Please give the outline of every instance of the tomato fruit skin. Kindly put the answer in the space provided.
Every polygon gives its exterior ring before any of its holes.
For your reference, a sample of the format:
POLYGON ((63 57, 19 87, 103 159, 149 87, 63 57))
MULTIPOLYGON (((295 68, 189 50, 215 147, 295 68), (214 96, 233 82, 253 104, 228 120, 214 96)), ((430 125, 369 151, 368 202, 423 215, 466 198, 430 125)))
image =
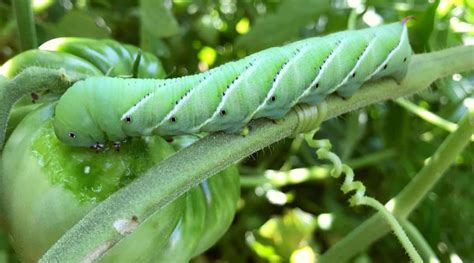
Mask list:
POLYGON ((52 51, 38 50, 29 50, 21 53, 7 61, 0 68, 0 74, 7 78, 12 78, 20 73, 25 69, 29 67, 41 67, 55 69, 63 68, 66 72, 68 71, 91 76, 99 76, 104 74, 99 69, 88 61, 74 55, 66 53, 60 53, 52 51))
POLYGON ((17 75, 26 68, 34 66, 55 69, 63 69, 67 72, 72 72, 90 76, 107 75, 121 77, 131 77, 136 73, 134 77, 143 78, 165 78, 166 74, 165 70, 160 60, 149 52, 143 52, 138 48, 134 46, 120 43, 114 40, 109 39, 99 40, 85 38, 69 37, 52 39, 42 44, 38 49, 26 51, 19 54, 4 63, 0 68, 0 75, 7 78, 11 78, 17 75), (139 57, 137 71, 133 73, 137 57, 139 57))
POLYGON ((115 76, 130 76, 133 72, 133 67, 138 55, 140 56, 140 61, 138 65, 138 71, 136 77, 141 78, 166 78, 166 73, 159 59, 147 52, 141 52, 140 49, 134 46, 120 43, 111 39, 97 40, 85 38, 70 37, 66 38, 59 38, 47 41, 38 48, 42 50, 47 50, 74 55, 87 61, 99 69, 104 74, 115 76))
MULTIPOLYGON (((5 147, 1 161, 1 193, 13 246, 22 261, 29 262, 36 261, 71 227, 109 195, 142 174, 154 164, 166 158, 175 152, 172 146, 160 137, 152 137, 132 140, 124 145, 119 153, 113 150, 97 153, 93 150, 70 147, 60 143, 54 135, 51 122, 54 111, 54 104, 49 104, 27 115, 12 133, 5 147)), ((207 180, 142 222, 136 230, 127 236, 102 257, 101 261, 110 262, 118 260, 165 262, 185 262, 207 249, 216 242, 231 224, 240 193, 239 176, 235 167, 231 167, 207 180)))

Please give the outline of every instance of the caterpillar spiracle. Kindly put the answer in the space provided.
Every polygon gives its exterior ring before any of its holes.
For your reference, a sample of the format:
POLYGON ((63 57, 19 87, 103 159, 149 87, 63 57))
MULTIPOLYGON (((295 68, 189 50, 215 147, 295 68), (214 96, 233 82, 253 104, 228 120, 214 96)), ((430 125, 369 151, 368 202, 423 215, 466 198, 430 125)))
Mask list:
POLYGON ((344 97, 349 97, 361 87, 364 82, 389 76, 399 82, 405 77, 412 52, 407 35, 406 20, 403 21, 366 29, 339 32, 322 37, 315 37, 291 43, 285 46, 266 49, 234 62, 230 62, 200 74, 165 80, 147 79, 124 79, 108 77, 92 77, 76 83, 62 96, 56 108, 54 126, 57 137, 66 144, 101 149, 107 141, 115 142, 118 146, 127 136, 174 135, 222 131, 234 133, 242 130, 250 120, 259 118, 280 119, 297 103, 317 104, 327 96, 335 92, 344 97))

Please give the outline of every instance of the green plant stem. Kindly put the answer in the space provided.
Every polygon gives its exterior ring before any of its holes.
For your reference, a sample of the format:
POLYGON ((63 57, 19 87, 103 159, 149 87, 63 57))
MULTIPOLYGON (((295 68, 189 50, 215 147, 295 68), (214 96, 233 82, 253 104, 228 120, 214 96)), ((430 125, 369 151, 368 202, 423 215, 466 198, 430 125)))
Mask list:
POLYGON ((3 148, 8 120, 11 109, 15 102, 25 95, 35 92, 40 92, 45 90, 49 90, 53 92, 61 92, 65 90, 74 82, 82 78, 78 75, 71 75, 67 74, 62 70, 54 70, 36 67, 32 67, 25 70, 14 78, 10 80, 6 80, 0 81, 0 152, 3 148))
MULTIPOLYGON (((409 184, 394 198, 386 205, 391 211, 393 215, 401 220, 406 219, 409 215, 439 180, 456 158, 469 143, 471 137, 474 132, 474 106, 470 105, 466 113, 458 124, 458 129, 447 137, 439 147, 435 153, 409 184)), ((344 238, 333 246, 319 258, 319 262, 345 262, 358 253, 364 250, 374 242, 387 234, 390 228, 386 224, 381 216, 377 214, 366 221, 355 229, 344 238)))
MULTIPOLYGON (((152 167, 146 174, 115 193, 96 207, 58 240, 42 258, 41 262, 60 261, 79 261, 95 252, 100 248, 111 248, 124 237, 115 231, 112 226, 115 220, 137 216, 140 222, 147 219, 151 215, 210 176, 252 153, 286 137, 293 135, 308 120, 300 119, 302 115, 294 110, 277 123, 266 120, 258 120, 251 123, 252 129, 249 135, 245 137, 220 133, 213 134, 182 150, 166 160, 152 167)), ((474 51, 474 46, 463 46, 432 53, 414 56, 407 76, 400 86, 392 80, 383 80, 367 84, 349 100, 344 100, 332 97, 327 100, 327 109, 326 120, 374 103, 403 96, 411 95, 427 88, 434 80, 451 75, 455 73, 474 69, 474 61, 469 57, 474 51)), ((459 136, 458 131, 468 128, 463 126, 450 135, 459 136)), ((373 237, 366 237, 366 241, 372 241, 373 237)), ((348 256, 351 252, 342 252, 348 256)), ((387 227, 381 222, 383 229, 387 227)), ((100 251, 107 253, 107 249, 100 251)), ((455 157, 445 158, 450 160, 455 157)), ((316 107, 305 107, 311 109, 316 107)), ((377 231, 374 236, 378 235, 377 231)))
POLYGON ((421 255, 423 260, 423 262, 438 263, 440 262, 436 255, 426 240, 423 236, 413 224, 409 221, 405 219, 399 220, 399 222, 400 222, 408 236, 415 246, 421 255))
POLYGON ((379 202, 373 198, 369 197, 363 197, 363 204, 371 207, 377 210, 380 214, 390 226, 391 230, 392 229, 412 261, 412 262, 419 263, 423 262, 422 258, 418 253, 399 223, 391 213, 379 202))
POLYGON ((15 15, 16 19, 21 50, 23 51, 31 49, 37 48, 38 45, 33 13, 32 11, 31 0, 14 0, 13 3, 15 15))
MULTIPOLYGON (((420 117, 422 119, 434 125, 447 131, 452 132, 456 130, 457 128, 457 124, 456 124, 444 119, 437 115, 433 113, 414 104, 408 100, 401 98, 399 98, 395 100, 395 102, 404 108, 420 117)), ((471 141, 474 141, 474 134, 471 138, 471 141)))

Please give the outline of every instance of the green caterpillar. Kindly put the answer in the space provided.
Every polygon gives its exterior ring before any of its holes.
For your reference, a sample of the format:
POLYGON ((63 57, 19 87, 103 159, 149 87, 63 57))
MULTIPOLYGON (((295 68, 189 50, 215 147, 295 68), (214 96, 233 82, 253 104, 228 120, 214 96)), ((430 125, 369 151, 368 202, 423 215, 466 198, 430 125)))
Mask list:
POLYGON ((167 80, 137 79, 123 79, 107 77, 92 77, 74 84, 62 97, 57 105, 54 125, 56 134, 60 140, 69 145, 87 147, 102 148, 107 140, 119 145, 127 136, 172 135, 221 131, 234 133, 242 130, 250 120, 261 118, 280 119, 294 106, 299 103, 317 104, 327 96, 335 92, 344 97, 350 97, 364 82, 388 76, 399 82, 405 77, 412 52, 408 39, 405 19, 404 21, 367 29, 341 32, 325 36, 306 39, 281 47, 270 48, 254 54, 237 61, 228 63, 200 74, 167 80))

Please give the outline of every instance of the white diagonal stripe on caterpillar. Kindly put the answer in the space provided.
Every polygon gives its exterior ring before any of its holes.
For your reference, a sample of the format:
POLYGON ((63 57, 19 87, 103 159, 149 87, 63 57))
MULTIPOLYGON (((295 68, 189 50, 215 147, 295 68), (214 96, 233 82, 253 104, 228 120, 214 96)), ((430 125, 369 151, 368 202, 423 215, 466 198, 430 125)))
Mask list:
POLYGON ((324 73, 328 65, 332 60, 335 56, 335 55, 343 45, 342 44, 342 40, 338 40, 337 43, 336 47, 330 52, 330 54, 323 62, 319 67, 319 69, 318 73, 315 78, 312 82, 297 99, 296 99, 291 103, 298 103, 299 101, 310 93, 312 88, 317 85, 321 77, 324 73))
POLYGON ((132 114, 137 110, 152 97, 153 92, 149 93, 148 93, 136 103, 126 112, 121 116, 120 120, 123 121, 131 117, 132 114))
POLYGON ((197 86, 193 87, 185 92, 185 93, 178 101, 173 107, 169 113, 160 121, 159 121, 157 125, 154 126, 150 129, 152 130, 156 129, 172 118, 179 110, 182 106, 182 105, 188 101, 191 96, 208 78, 210 74, 211 73, 208 73, 200 80, 197 86))
POLYGON ((278 86, 280 80, 281 82, 281 78, 288 69, 292 62, 295 61, 299 54, 301 54, 301 48, 296 48, 296 52, 294 56, 290 57, 285 63, 283 63, 281 68, 278 72, 274 78, 274 81, 272 81, 272 86, 269 90, 266 97, 265 98, 261 104, 251 113, 244 119, 244 122, 247 123, 252 119, 254 115, 258 113, 263 107, 265 107, 274 95, 276 89, 278 86))
POLYGON ((391 51, 387 56, 387 57, 379 66, 375 71, 366 78, 363 80, 366 81, 370 79, 377 74, 383 69, 387 67, 388 63, 392 57, 401 47, 404 41, 404 36, 406 36, 406 27, 403 27, 403 31, 402 31, 400 40, 396 47, 393 49, 391 51))
POLYGON ((374 37, 367 45, 362 54, 358 58, 356 63, 352 69, 347 75, 342 82, 337 85, 333 88, 328 91, 328 93, 331 93, 335 91, 348 82, 348 81, 351 77, 356 72, 358 68, 361 64, 363 60, 367 55, 368 54, 370 49, 375 42, 377 37, 375 34, 374 37))
POLYGON ((214 112, 210 117, 200 124, 190 129, 190 130, 195 132, 197 131, 206 125, 213 120, 218 116, 219 116, 225 104, 229 97, 236 88, 241 81, 243 76, 247 73, 252 71, 255 69, 256 59, 253 59, 245 68, 244 72, 243 72, 229 84, 225 91, 219 104, 214 112))

